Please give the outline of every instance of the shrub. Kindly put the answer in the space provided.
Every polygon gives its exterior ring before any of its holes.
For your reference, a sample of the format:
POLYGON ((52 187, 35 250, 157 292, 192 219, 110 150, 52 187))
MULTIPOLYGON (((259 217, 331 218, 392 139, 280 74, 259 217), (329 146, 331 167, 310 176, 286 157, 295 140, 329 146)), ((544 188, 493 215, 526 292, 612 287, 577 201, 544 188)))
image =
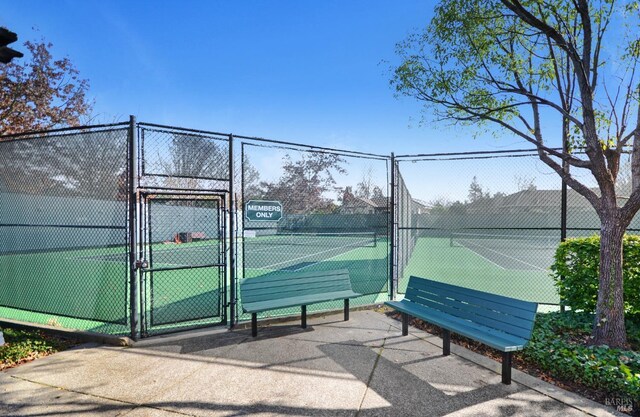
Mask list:
MULTIPOLYGON (((596 307, 598 284, 598 277, 600 240, 599 235, 585 238, 571 238, 561 243, 556 251, 554 263, 551 268, 556 287, 557 287, 563 304, 569 306, 574 310, 582 310, 588 312, 594 312, 596 307)), ((625 312, 630 313, 640 313, 640 236, 634 235, 625 235, 623 242, 623 269, 625 312)))
POLYGON ((595 390, 608 397, 614 396, 628 398, 637 401, 640 397, 640 353, 630 350, 613 349, 606 346, 589 346, 585 344, 588 339, 593 318, 593 314, 583 313, 567 312, 542 314, 537 315, 533 334, 529 344, 523 352, 523 357, 533 362, 540 368, 548 372, 555 377, 580 383, 595 390))
POLYGON ((76 343, 75 341, 63 339, 56 337, 47 335, 38 331, 25 331, 8 328, 4 328, 3 331, 6 344, 0 347, 0 371, 40 357, 45 356, 70 347, 76 343))

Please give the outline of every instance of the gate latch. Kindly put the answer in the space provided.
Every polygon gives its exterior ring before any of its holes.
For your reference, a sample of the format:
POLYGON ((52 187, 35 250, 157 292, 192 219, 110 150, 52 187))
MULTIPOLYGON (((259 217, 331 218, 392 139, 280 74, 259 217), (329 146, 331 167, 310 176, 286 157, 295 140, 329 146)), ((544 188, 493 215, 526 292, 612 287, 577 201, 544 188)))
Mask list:
POLYGON ((147 260, 143 259, 139 259, 135 261, 135 265, 136 269, 145 269, 149 267, 147 260))

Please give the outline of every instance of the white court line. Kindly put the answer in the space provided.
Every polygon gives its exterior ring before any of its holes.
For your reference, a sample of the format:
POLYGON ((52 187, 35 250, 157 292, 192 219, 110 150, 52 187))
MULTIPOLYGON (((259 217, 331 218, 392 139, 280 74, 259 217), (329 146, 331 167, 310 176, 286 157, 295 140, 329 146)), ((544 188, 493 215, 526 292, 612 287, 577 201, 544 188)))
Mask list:
MULTIPOLYGON (((314 256, 319 255, 324 253, 341 249, 353 245, 344 245, 346 246, 336 247, 323 251, 314 253, 297 258, 288 260, 270 265, 259 268, 260 269, 265 269, 269 268, 270 269, 277 266, 288 263, 293 262, 314 256)), ((333 258, 359 248, 354 248, 349 251, 343 252, 334 256, 330 258, 327 258, 323 260, 317 262, 322 262, 328 259, 333 258)))
POLYGON ((333 256, 328 258, 323 259, 323 260, 311 263, 310 264, 303 267, 299 268, 293 271, 296 272, 305 269, 317 264, 327 261, 342 255, 347 254, 350 252, 360 248, 354 248, 350 250, 333 256))
MULTIPOLYGON (((506 268, 499 264, 491 260, 472 249, 464 245, 462 245, 464 248, 470 251, 477 256, 492 264, 497 267, 503 270, 506 270, 506 268)), ((475 245, 478 246, 480 245, 475 245)))
MULTIPOLYGON (((540 271, 546 271, 546 268, 540 268, 539 266, 531 264, 518 258, 514 257, 493 249, 478 244, 474 244, 477 246, 489 251, 493 252, 497 254, 521 263, 528 266, 540 271)), ((492 261, 481 255, 472 249, 468 248, 470 250, 474 253, 490 262, 504 270, 508 269, 505 268, 492 261)), ((471 245, 474 245, 472 242, 471 245)))

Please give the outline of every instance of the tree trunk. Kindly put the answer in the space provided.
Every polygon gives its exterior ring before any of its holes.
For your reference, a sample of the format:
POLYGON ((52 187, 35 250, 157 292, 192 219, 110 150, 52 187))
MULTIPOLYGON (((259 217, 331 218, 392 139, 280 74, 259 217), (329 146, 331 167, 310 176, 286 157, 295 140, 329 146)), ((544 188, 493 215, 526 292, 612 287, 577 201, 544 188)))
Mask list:
POLYGON ((596 312, 593 331, 593 344, 606 346, 624 348, 627 342, 624 313, 623 292, 623 272, 622 268, 623 258, 623 237, 626 227, 625 223, 616 209, 613 209, 601 217, 600 261, 599 270, 599 285, 596 312))

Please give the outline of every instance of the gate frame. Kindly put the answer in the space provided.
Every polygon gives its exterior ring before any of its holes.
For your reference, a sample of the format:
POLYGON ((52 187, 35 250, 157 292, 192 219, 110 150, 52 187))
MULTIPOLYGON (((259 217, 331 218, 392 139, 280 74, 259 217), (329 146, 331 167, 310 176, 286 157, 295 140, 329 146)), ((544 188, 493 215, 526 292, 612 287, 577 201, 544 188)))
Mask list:
POLYGON ((135 252, 135 267, 138 273, 136 278, 138 290, 138 298, 136 302, 140 308, 138 314, 140 337, 149 337, 151 326, 147 321, 146 300, 147 287, 143 283, 144 273, 148 270, 144 262, 144 246, 149 230, 149 219, 146 208, 146 203, 152 194, 154 196, 167 197, 173 196, 192 197, 202 196, 215 197, 218 202, 218 216, 220 236, 222 240, 220 245, 221 255, 221 266, 224 270, 221 276, 220 323, 209 323, 201 325, 188 325, 159 333, 166 334, 199 328, 223 325, 227 325, 229 317, 228 306, 230 255, 227 240, 227 230, 229 225, 228 212, 229 190, 210 190, 151 188, 138 188, 137 193, 138 198, 137 205, 138 222, 137 237, 135 252))

